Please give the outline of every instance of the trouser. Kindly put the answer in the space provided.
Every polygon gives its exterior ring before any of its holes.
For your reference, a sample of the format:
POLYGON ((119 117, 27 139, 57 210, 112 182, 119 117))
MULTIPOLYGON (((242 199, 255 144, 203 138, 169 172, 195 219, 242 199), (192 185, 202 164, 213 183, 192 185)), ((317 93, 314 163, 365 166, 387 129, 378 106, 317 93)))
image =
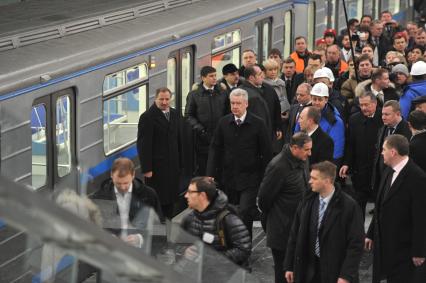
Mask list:
POLYGON ((285 279, 285 275, 284 264, 286 250, 271 249, 274 263, 275 281, 275 283, 287 283, 287 280, 285 279))
POLYGON ((320 258, 316 256, 315 257, 315 271, 312 281, 311 279, 311 283, 321 283, 321 273, 320 262, 320 258))
MULTIPOLYGON (((411 258, 403 263, 399 263, 397 267, 395 267, 388 273, 391 273, 384 276, 382 276, 382 281, 386 282, 387 283, 402 283, 400 282, 408 283, 412 283, 416 281, 413 281, 414 265, 412 262, 411 258)), ((420 282, 425 282, 425 281, 424 277, 420 282)))
POLYGON ((197 167, 195 172, 195 176, 205 176, 206 174, 206 169, 208 158, 208 153, 206 152, 196 152, 196 159, 197 167))
POLYGON ((256 200, 258 189, 253 187, 240 191, 229 189, 228 192, 228 199, 230 204, 238 205, 238 211, 242 221, 246 226, 248 230, 251 238, 252 236, 253 221, 257 213, 256 200))

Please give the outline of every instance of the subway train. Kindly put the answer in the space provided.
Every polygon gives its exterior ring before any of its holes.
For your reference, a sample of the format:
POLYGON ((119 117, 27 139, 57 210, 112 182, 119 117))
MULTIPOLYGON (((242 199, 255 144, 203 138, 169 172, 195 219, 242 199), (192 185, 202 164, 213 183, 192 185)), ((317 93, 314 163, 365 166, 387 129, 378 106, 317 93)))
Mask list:
MULTIPOLYGON (((23 2, 2 6, 0 14, 0 174, 45 195, 64 188, 90 193, 107 177, 113 160, 120 156, 130 157, 138 164, 136 145, 137 125, 139 117, 153 103, 155 90, 166 85, 173 93, 172 105, 183 113, 187 95, 193 83, 198 81, 200 67, 212 64, 219 72, 226 63, 240 65, 242 50, 253 49, 262 63, 271 48, 278 48, 287 57, 292 50, 295 36, 302 35, 307 38, 310 50, 326 28, 345 29, 342 1, 224 0, 193 0, 57 1, 40 0, 23 2)), ((0 256, 0 282, 11 282, 23 275, 15 270, 21 257, 28 251, 18 243, 27 237, 22 233, 15 233, 0 221, 0 252, 7 246, 17 247, 13 252, 0 256)), ((364 14, 378 15, 381 10, 391 10, 395 19, 402 22, 412 19, 414 15, 408 1, 391 0, 383 1, 346 0, 349 18, 359 18, 364 14)), ((190 134, 184 140, 185 176, 191 176, 193 162, 190 134)), ((190 129, 184 125, 182 131, 189 133, 190 129)))

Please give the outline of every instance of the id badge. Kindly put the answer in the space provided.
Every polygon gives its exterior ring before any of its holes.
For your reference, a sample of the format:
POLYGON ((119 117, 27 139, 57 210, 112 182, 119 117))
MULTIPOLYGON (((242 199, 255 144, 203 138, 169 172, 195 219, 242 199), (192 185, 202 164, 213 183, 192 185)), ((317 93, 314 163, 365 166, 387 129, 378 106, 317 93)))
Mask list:
POLYGON ((212 244, 214 240, 214 235, 210 233, 205 232, 202 237, 203 242, 210 244, 212 244))

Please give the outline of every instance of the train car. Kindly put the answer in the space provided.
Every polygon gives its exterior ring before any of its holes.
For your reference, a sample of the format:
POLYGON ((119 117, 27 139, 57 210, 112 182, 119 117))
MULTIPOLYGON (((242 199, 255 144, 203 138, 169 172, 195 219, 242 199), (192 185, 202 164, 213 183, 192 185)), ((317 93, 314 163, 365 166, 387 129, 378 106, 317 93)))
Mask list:
MULTIPOLYGON (((137 125, 139 117, 153 103, 155 91, 158 87, 166 86, 173 91, 173 105, 183 114, 187 95, 193 83, 199 80, 198 74, 201 67, 210 64, 220 70, 227 62, 240 65, 242 50, 253 49, 258 55, 258 62, 262 62, 271 48, 278 48, 286 57, 293 49, 293 38, 297 35, 307 36, 310 49, 326 27, 343 28, 341 1, 232 0, 185 0, 63 1, 41 0, 24 2, 3 6, 0 12, 0 169, 1 174, 38 192, 48 194, 64 188, 72 188, 80 192, 90 193, 107 177, 113 160, 120 156, 126 156, 138 163, 136 145, 137 125)), ((0 221, 0 252, 6 247, 14 247, 12 252, 0 253, 0 281, 13 281, 27 272, 26 265, 18 262, 24 254, 32 251, 23 246, 26 234, 16 233, 0 221)), ((377 14, 378 10, 389 9, 396 13, 397 18, 410 13, 404 1, 374 1, 348 0, 349 17, 358 17, 362 14, 377 14)), ((185 140, 185 175, 190 176, 193 168, 191 138, 189 133, 185 140)), ((190 129, 184 127, 183 132, 190 133, 190 129)))

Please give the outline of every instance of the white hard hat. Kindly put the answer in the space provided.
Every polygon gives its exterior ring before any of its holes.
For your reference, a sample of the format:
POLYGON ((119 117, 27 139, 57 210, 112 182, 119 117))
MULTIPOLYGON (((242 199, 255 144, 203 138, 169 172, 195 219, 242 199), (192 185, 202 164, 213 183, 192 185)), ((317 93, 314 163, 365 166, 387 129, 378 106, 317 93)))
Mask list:
POLYGON ((423 61, 416 61, 412 66, 410 74, 413 75, 425 75, 426 73, 426 63, 423 61))
POLYGON ((321 69, 326 73, 330 81, 330 82, 334 82, 335 80, 334 74, 333 73, 331 69, 327 67, 322 67, 321 69))
POLYGON ((322 78, 329 78, 328 74, 322 69, 317 69, 319 70, 316 70, 313 76, 313 79, 322 78))
POLYGON ((310 94, 316 96, 325 97, 329 97, 329 89, 327 85, 321 82, 317 83, 316 83, 313 87, 310 94))

